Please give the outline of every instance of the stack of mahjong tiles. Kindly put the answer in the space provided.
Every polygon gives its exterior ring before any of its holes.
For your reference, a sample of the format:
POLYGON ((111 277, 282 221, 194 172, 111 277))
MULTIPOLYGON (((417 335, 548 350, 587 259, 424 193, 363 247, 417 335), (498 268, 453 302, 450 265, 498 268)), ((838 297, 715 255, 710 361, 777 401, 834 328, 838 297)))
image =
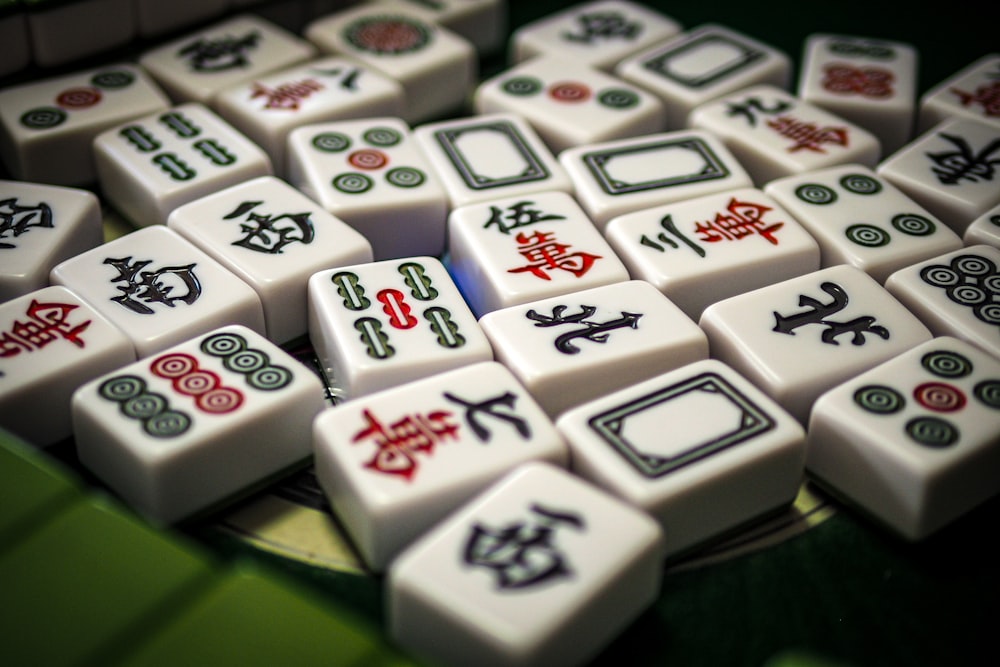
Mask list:
POLYGON ((0 156, 13 179, 0 184, 0 426, 41 448, 71 441, 79 464, 140 515, 162 527, 204 517, 311 465, 329 509, 367 572, 384 579, 387 638, 416 658, 442 664, 579 664, 592 659, 660 597, 664 567, 792 507, 806 479, 818 483, 847 507, 910 541, 925 540, 1000 491, 1000 124, 996 107, 1000 54, 986 55, 919 96, 917 51, 909 43, 841 34, 813 34, 803 41, 797 85, 790 55, 724 22, 689 24, 637 2, 589 1, 519 25, 506 36, 507 3, 480 0, 462 3, 363 2, 316 15, 294 32, 254 13, 239 14, 151 45, 134 58, 0 89, 0 156), (482 74, 490 54, 506 67, 482 74), (101 204, 120 218, 110 231, 101 204))

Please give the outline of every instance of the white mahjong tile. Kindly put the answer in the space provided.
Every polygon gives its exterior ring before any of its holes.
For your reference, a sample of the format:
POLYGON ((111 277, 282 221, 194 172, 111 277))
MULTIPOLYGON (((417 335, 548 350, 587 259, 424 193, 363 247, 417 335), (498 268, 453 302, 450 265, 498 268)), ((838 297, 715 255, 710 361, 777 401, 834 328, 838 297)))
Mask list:
POLYGON ((559 295, 628 280, 628 271, 574 199, 565 192, 545 192, 530 196, 499 199, 454 209, 449 217, 448 237, 451 272, 474 313, 479 316, 491 311, 559 295))
POLYGON ((103 132, 93 141, 94 156, 104 197, 136 226, 163 224, 175 208, 218 190, 253 178, 272 174, 272 165, 266 153, 210 110, 197 103, 190 103, 144 117, 103 132))
POLYGON ((856 36, 826 34, 811 34, 805 42, 802 67, 799 74, 797 93, 803 100, 829 111, 872 132, 879 140, 884 155, 891 154, 910 140, 915 129, 918 53, 911 44, 856 36))
POLYGON ((414 136, 444 185, 453 208, 494 199, 532 194, 550 190, 572 192, 573 186, 566 172, 530 125, 517 114, 495 113, 425 124, 414 128, 414 136))
POLYGON ((214 330, 95 379, 75 392, 72 408, 75 440, 79 461, 134 508, 159 522, 174 522, 201 511, 304 462, 311 454, 313 418, 326 407, 322 384, 312 370, 255 332, 237 325, 214 330))
POLYGON ((267 337, 279 345, 305 335, 308 330, 307 303, 307 281, 313 273, 335 267, 372 261, 371 245, 363 236, 280 179, 268 176, 248 181, 194 201, 175 210, 168 219, 167 226, 181 234, 247 283, 257 292, 262 305, 267 337))
POLYGON ((882 162, 878 167, 878 174, 892 183, 961 235, 972 221, 1000 203, 1000 178, 997 167, 1000 163, 1000 124, 988 124, 980 121, 956 118, 937 125, 882 162))
POLYGON ((76 294, 62 286, 51 286, 34 291, 0 304, 0 424, 39 447, 44 447, 70 437, 73 433, 70 410, 70 399, 76 388, 97 376, 134 361, 136 357, 131 341, 121 331, 76 294))
POLYGON ((231 0, 199 0, 195 2, 163 3, 158 0, 134 0, 137 26, 140 35, 144 37, 153 37, 189 27, 217 17, 225 12, 231 0))
POLYGON ((288 142, 288 180, 296 187, 363 234, 370 242, 377 260, 419 255, 439 256, 444 250, 449 200, 441 180, 416 142, 408 125, 399 118, 374 117, 365 119, 309 125, 292 131, 288 142))
POLYGON ((616 75, 657 94, 667 107, 667 129, 678 129, 688 126, 688 114, 697 106, 740 89, 759 84, 767 84, 787 89, 791 78, 792 61, 786 54, 751 37, 718 24, 706 24, 623 60, 614 70, 616 75))
POLYGON ((708 304, 820 268, 820 249, 812 236, 776 201, 759 190, 746 188, 711 195, 641 210, 612 219, 604 230, 608 241, 628 268, 630 277, 650 282, 691 318, 697 321, 708 304))
POLYGON ((535 462, 519 468, 452 515, 407 550, 392 565, 386 578, 388 634, 400 647, 428 663, 451 665, 581 665, 589 662, 658 598, 663 572, 664 547, 661 529, 649 516, 557 467, 535 462))
POLYGON ((919 129, 923 133, 944 121, 956 117, 968 118, 1000 126, 1000 53, 992 53, 977 60, 947 79, 939 83, 929 90, 920 98, 919 129))
POLYGON ((881 283, 894 271, 914 263, 962 247, 962 240, 952 230, 887 181, 865 166, 852 164, 774 180, 764 190, 787 208, 818 241, 821 249, 823 267, 839 264, 849 264, 863 270, 881 283))
POLYGON ((508 32, 508 3, 504 0, 437 0, 430 2, 419 0, 376 0, 384 5, 402 6, 432 22, 447 28, 470 42, 480 55, 490 55, 502 50, 508 32))
POLYGON ((401 116, 409 123, 425 122, 462 108, 468 93, 475 84, 478 72, 477 54, 471 43, 456 34, 402 5, 382 6, 378 3, 364 3, 359 6, 332 13, 315 20, 304 28, 304 35, 325 53, 340 55, 359 61, 398 81, 405 91, 405 110, 401 116))
POLYGON ((698 323, 707 334, 712 358, 721 360, 746 377, 779 403, 803 424, 807 422, 812 404, 821 393, 862 372, 931 338, 931 334, 921 322, 870 276, 855 267, 839 265, 787 280, 718 302, 705 309, 698 323))
POLYGON ((496 359, 507 365, 551 416, 600 396, 708 356, 708 340, 696 323, 647 282, 635 280, 585 290, 494 311, 483 316, 480 325, 492 344, 496 359))
POLYGON ((94 194, 86 190, 15 181, 0 180, 0 303, 47 286, 50 271, 57 263, 103 243, 102 215, 99 201, 94 194))
POLYGON ((432 257, 413 257, 351 266, 315 273, 308 282, 310 340, 332 384, 349 400, 383 389, 476 362, 493 360, 493 352, 485 336, 441 261, 432 257))
POLYGON ((267 20, 251 14, 241 14, 190 33, 145 51, 139 59, 139 63, 168 94, 175 103, 194 102, 209 104, 219 91, 277 70, 291 67, 316 56, 317 50, 315 46, 267 20))
POLYGON ((32 58, 35 63, 43 67, 64 66, 129 44, 136 36, 136 16, 133 0, 82 0, 71 2, 50 2, 34 0, 23 4, 27 20, 26 30, 30 40, 32 58))
POLYGON ((760 187, 774 179, 848 163, 859 163, 874 168, 882 151, 878 139, 870 132, 817 106, 801 100, 781 89, 767 85, 748 88, 702 105, 691 111, 689 125, 718 135, 760 187))
POLYGON ((517 63, 539 56, 555 56, 565 61, 609 71, 622 60, 640 51, 677 35, 682 27, 676 20, 640 3, 617 0, 597 0, 578 4, 567 9, 546 15, 516 29, 510 37, 510 61, 517 63))
POLYGON ((6 76, 14 74, 27 67, 32 61, 32 48, 29 36, 26 14, 19 5, 20 3, 13 0, 6 0, 0 4, 0 43, 4 43, 4 57, 0 62, 0 76, 6 76))
POLYGON ((7 169, 16 179, 63 185, 89 185, 97 179, 91 148, 92 141, 99 133, 132 119, 167 109, 169 102, 166 96, 140 68, 126 64, 114 64, 100 68, 0 89, 0 154, 7 169))
POLYGON ((916 541, 931 535, 1000 491, 1000 360, 960 340, 941 336, 880 365, 819 397, 809 425, 806 466, 809 474, 905 538, 916 541))
POLYGON ((573 183, 576 198, 602 232, 610 219, 634 211, 723 191, 753 186, 751 177, 719 139, 710 133, 698 130, 683 130, 581 146, 565 150, 558 157, 573 183))
POLYGON ((901 269, 891 275, 884 286, 908 308, 937 336, 951 336, 964 340, 1000 357, 1000 248, 984 245, 976 245, 963 248, 901 269))
POLYGON ((556 424, 570 447, 573 472, 652 515, 662 526, 669 558, 793 503, 802 480, 806 453, 804 428, 774 401, 726 365, 713 359, 693 363, 582 405, 560 416, 556 424))
POLYGON ((264 334, 265 328, 260 299, 251 287, 196 246, 165 226, 157 225, 130 233, 60 263, 51 271, 50 282, 71 288, 123 331, 132 341, 139 358, 146 357, 195 336, 229 323, 240 324, 264 334))
POLYGON ((567 61, 555 56, 539 56, 515 66, 481 83, 474 93, 474 107, 479 114, 508 112, 520 114, 530 123, 554 153, 576 145, 612 140, 662 131, 665 125, 665 112, 659 99, 644 90, 584 64, 567 61))
POLYGON ((395 81, 372 68, 341 57, 328 57, 268 74, 226 89, 214 97, 213 106, 221 116, 267 152, 276 171, 281 175, 287 172, 286 154, 289 132, 305 125, 338 120, 387 115, 394 116, 403 114, 405 103, 402 87, 395 81))
POLYGON ((986 212, 971 223, 966 229, 963 236, 963 240, 966 246, 979 245, 989 245, 1000 249, 1000 203, 997 206, 986 212))
POLYGON ((565 443, 546 414, 506 368, 495 362, 482 362, 405 384, 338 405, 318 416, 313 427, 316 477, 368 568, 379 573, 411 542, 486 487, 518 465, 532 461, 547 461, 564 467, 568 463, 565 443))

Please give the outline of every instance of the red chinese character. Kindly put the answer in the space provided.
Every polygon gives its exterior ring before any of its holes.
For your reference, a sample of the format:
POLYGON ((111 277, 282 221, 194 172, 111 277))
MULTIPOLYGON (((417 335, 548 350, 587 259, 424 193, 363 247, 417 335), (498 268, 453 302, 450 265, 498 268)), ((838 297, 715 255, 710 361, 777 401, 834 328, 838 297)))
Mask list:
POLYGON ((314 79, 306 79, 299 82, 293 82, 279 85, 276 89, 255 82, 249 99, 266 98, 265 109, 283 109, 293 111, 298 111, 301 101, 309 97, 314 93, 325 89, 324 85, 314 79))
POLYGON ((371 439, 378 448, 375 454, 364 466, 382 473, 398 475, 407 480, 411 479, 417 470, 416 453, 423 452, 429 455, 437 443, 448 437, 457 439, 458 425, 450 421, 453 413, 441 410, 424 415, 419 414, 409 415, 388 425, 383 424, 366 409, 363 414, 368 426, 353 436, 352 442, 356 443, 365 439, 371 439))
POLYGON ((14 321, 10 331, 0 335, 0 357, 11 357, 23 352, 32 352, 60 338, 67 340, 81 348, 86 345, 79 335, 92 324, 90 320, 74 326, 67 321, 69 312, 79 307, 77 305, 58 303, 40 303, 33 299, 26 312, 29 321, 14 321))
POLYGON ((515 238, 520 247, 519 252, 530 264, 507 271, 512 273, 529 272, 539 278, 546 280, 552 280, 547 272, 557 269, 567 271, 578 277, 583 276, 600 256, 582 252, 568 253, 569 245, 558 243, 551 232, 536 232, 529 235, 520 232, 515 238))
POLYGON ((726 209, 730 214, 720 213, 716 214, 714 220, 696 223, 695 231, 701 234, 701 240, 708 242, 739 240, 757 233, 773 245, 778 245, 778 240, 773 234, 783 226, 785 222, 777 222, 767 225, 763 219, 765 214, 773 208, 749 202, 741 202, 734 198, 729 201, 726 209))
POLYGON ((894 93, 892 86, 895 77, 891 71, 873 67, 860 68, 838 63, 825 66, 825 77, 821 85, 827 90, 835 93, 850 94, 856 94, 875 99, 891 97, 894 93))
POLYGON ((828 144, 844 147, 848 146, 848 132, 846 128, 828 127, 820 127, 813 123, 803 122, 786 116, 767 121, 767 125, 783 136, 787 137, 795 141, 795 145, 789 148, 787 152, 795 152, 803 149, 820 153, 827 153, 821 146, 828 144))
POLYGON ((949 91, 959 97, 959 101, 962 106, 966 107, 974 104, 978 104, 982 106, 984 114, 989 117, 1000 117, 1000 80, 979 86, 972 94, 952 87, 949 91))

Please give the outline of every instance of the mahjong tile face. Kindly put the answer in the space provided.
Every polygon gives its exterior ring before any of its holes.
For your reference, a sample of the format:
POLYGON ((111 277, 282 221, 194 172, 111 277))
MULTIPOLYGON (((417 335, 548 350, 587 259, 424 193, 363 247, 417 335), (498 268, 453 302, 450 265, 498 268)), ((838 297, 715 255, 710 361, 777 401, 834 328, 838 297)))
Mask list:
POLYGON ((307 282, 312 273, 334 267, 372 261, 371 246, 364 237, 304 195, 279 179, 272 177, 260 177, 197 200, 175 210, 169 217, 167 226, 185 237, 254 288, 261 300, 268 338, 280 344, 307 334, 307 282))
POLYGON ((886 283, 886 288, 920 318, 934 334, 952 336, 966 341, 1000 357, 1000 248, 983 245, 966 247, 901 269, 890 276, 886 283))
POLYGON ((604 233, 612 247, 625 263, 631 276, 651 283, 694 320, 698 319, 705 307, 722 299, 816 270, 820 267, 820 250, 812 236, 776 201, 759 190, 745 188, 641 210, 611 219, 604 233))
POLYGON ((473 310, 479 316, 487 312, 553 296, 628 280, 628 271, 574 199, 564 192, 547 192, 528 197, 505 198, 455 209, 449 217, 449 253, 452 274, 473 310))
POLYGON ((998 205, 972 222, 966 229, 963 239, 967 246, 982 244, 1000 248, 1000 205, 998 205))
POLYGON ((567 462, 567 449, 551 421, 510 372, 498 363, 485 361, 350 401, 325 412, 313 425, 316 473, 321 485, 368 567, 382 572, 396 555, 419 535, 517 465, 544 460, 563 467, 567 462))
POLYGON ((787 55, 772 47, 722 25, 706 24, 623 60, 615 69, 616 75, 657 94, 666 105, 668 129, 677 129, 687 126, 689 113, 700 104, 743 88, 759 84, 767 84, 786 89, 790 79, 791 61, 787 55))
POLYGON ((703 360, 656 377, 579 406, 558 418, 557 425, 570 447, 573 472, 653 515, 664 529, 668 558, 791 502, 798 492, 805 461, 805 431, 792 416, 736 372, 717 360, 703 360))
POLYGON ((479 320, 491 343, 497 359, 510 368, 550 415, 554 416, 572 407, 652 376, 707 357, 707 339, 695 323, 653 287, 644 281, 627 281, 524 304, 488 313, 479 320))
POLYGON ((90 191, 38 184, 0 180, 0 303, 48 285, 48 272, 61 261, 99 245, 103 240, 102 217, 98 199, 90 191))
POLYGON ((37 446, 46 446, 70 437, 73 433, 70 415, 70 397, 77 387, 99 375, 136 360, 132 342, 115 326, 75 293, 61 286, 51 286, 39 289, 0 304, 0 424, 37 446))
POLYGON ((163 224, 130 233, 61 263, 52 270, 50 282, 70 287, 129 336, 135 346, 138 357, 146 357, 194 336, 229 323, 240 324, 264 334, 264 321, 260 299, 250 286, 194 245, 163 224))
POLYGON ((75 442, 81 462, 137 510, 159 521, 174 522, 302 462, 311 454, 311 426, 313 418, 325 407, 322 385, 313 371, 255 332, 240 326, 230 326, 210 331, 133 364, 112 371, 80 388, 73 397, 75 442))
POLYGON ((946 120, 957 117, 972 119, 1000 126, 1000 58, 1000 54, 993 53, 974 62, 925 93, 920 100, 919 126, 921 131, 926 131, 946 120))
POLYGON ((268 156, 256 145, 204 106, 192 103, 141 118, 102 133, 94 140, 94 155, 103 193, 113 206, 138 227, 165 223, 170 212, 184 204, 228 186, 259 176, 271 175, 272 169, 268 156))
POLYGON ((547 15, 519 28, 511 35, 510 54, 513 62, 521 62, 539 56, 552 56, 589 67, 609 71, 621 60, 637 52, 676 35, 682 26, 673 19, 640 4, 631 2, 602 0, 578 4, 566 10, 547 15))
POLYGON ((379 260, 418 255, 438 256, 444 251, 448 196, 438 175, 417 143, 408 125, 398 117, 374 117, 358 120, 314 124, 294 130, 289 136, 289 181, 329 211, 344 220, 371 241, 375 258, 379 260))
POLYGON ((722 191, 752 186, 751 178, 720 140, 707 132, 688 130, 656 134, 571 148, 561 153, 559 159, 573 181, 576 197, 592 220, 602 231, 610 219, 633 211, 722 191))
POLYGON ((167 97, 139 67, 126 64, 115 64, 92 70, 12 87, 0 91, 0 153, 7 168, 17 179, 64 185, 83 185, 93 183, 97 177, 91 154, 91 140, 105 130, 132 119, 166 109, 169 104, 167 97))
POLYGON ((415 257, 345 267, 316 273, 309 280, 309 335, 330 380, 349 399, 475 362, 493 360, 492 349, 471 312, 440 261, 431 257, 415 257))
POLYGON ((807 467, 809 473, 869 514, 910 540, 924 539, 1000 491, 996 471, 1000 465, 1000 362, 997 358, 957 339, 941 336, 855 378, 822 396, 817 402, 809 428, 807 467))
POLYGON ((317 60, 255 78, 222 91, 215 97, 213 105, 220 115, 267 152, 277 172, 284 174, 286 170, 286 150, 289 134, 294 128, 333 120, 385 115, 400 115, 403 111, 405 102, 402 88, 396 81, 372 68, 341 57, 331 57, 317 60))
POLYGON ((638 87, 579 63, 566 61, 554 56, 540 56, 512 68, 480 84, 475 93, 474 102, 477 113, 515 112, 527 119, 554 153, 573 146, 663 131, 665 123, 664 111, 659 99, 638 87))
POLYGON ((822 250, 822 265, 850 264, 867 272, 882 284, 894 271, 924 259, 960 248, 963 242, 952 230, 887 181, 863 165, 846 165, 775 180, 765 187, 766 192, 782 203, 818 241, 822 250))
POLYGON ((402 116, 409 123, 423 122, 455 111, 463 105, 468 90, 473 87, 478 69, 475 50, 470 42, 403 5, 383 5, 379 3, 363 3, 359 6, 328 14, 310 23, 304 30, 305 36, 325 53, 343 56, 365 64, 400 82, 405 90, 406 104, 402 116))
POLYGON ((807 421, 812 404, 819 395, 839 383, 931 338, 931 334, 923 324, 870 276, 851 266, 839 265, 787 280, 715 303, 705 310, 699 323, 708 336, 712 358, 725 362, 757 385, 784 407, 804 425, 807 421))
POLYGON ((147 51, 139 58, 139 63, 177 103, 196 102, 208 104, 219 91, 239 83, 251 80, 268 72, 292 66, 315 56, 317 47, 270 22, 252 14, 241 14, 147 51))
POLYGON ((845 35, 813 34, 806 41, 797 92, 800 98, 867 129, 879 139, 884 156, 890 154, 909 141, 914 128, 917 90, 917 53, 915 47, 904 43, 845 35))
POLYGON ((881 155, 880 144, 874 135, 859 126, 773 86, 756 86, 699 106, 690 115, 690 126, 713 132, 720 137, 760 187, 772 179, 846 163, 859 163, 873 168, 881 155))
POLYGON ((947 224, 958 234, 963 234, 970 222, 1000 203, 1000 178, 997 167, 1000 163, 1000 125, 985 123, 981 121, 956 118, 936 126, 881 163, 878 168, 879 175, 891 182, 947 224))
POLYGON ((453 208, 497 198, 530 194, 548 190, 570 192, 573 186, 566 172, 529 124, 517 114, 496 113, 422 125, 414 129, 415 137, 445 186, 453 208))

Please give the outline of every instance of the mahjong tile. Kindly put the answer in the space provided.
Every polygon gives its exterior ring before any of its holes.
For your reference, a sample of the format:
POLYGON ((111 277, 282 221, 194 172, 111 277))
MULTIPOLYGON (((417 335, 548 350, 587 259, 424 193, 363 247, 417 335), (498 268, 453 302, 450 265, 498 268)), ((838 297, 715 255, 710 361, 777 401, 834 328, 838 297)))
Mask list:
POLYGON ((823 34, 812 34, 806 40, 797 91, 798 97, 868 130, 878 138, 884 155, 890 154, 911 140, 916 114, 918 53, 911 44, 854 36, 823 34))
POLYGON ((272 175, 272 165, 266 153, 202 104, 190 103, 144 117, 103 132, 95 139, 93 150, 103 195, 116 209, 138 227, 165 223, 171 211, 182 205, 223 188, 260 176, 272 175))
POLYGON ((662 526, 669 558, 793 503, 804 475, 805 433, 801 425, 775 402, 726 365, 715 360, 703 360, 599 398, 567 412, 558 419, 557 426, 570 447, 573 472, 652 515, 662 526))
POLYGON ((64 66, 129 44, 136 37, 135 10, 133 0, 82 0, 71 2, 61 2, 57 0, 32 0, 22 3, 27 19, 27 30, 31 43, 32 60, 42 67, 64 66))
POLYGON ((157 36, 194 25, 215 18, 225 12, 231 0, 200 0, 196 2, 164 3, 157 0, 134 0, 137 26, 140 35, 144 37, 157 36))
POLYGON ((635 280, 603 286, 494 311, 483 316, 479 322, 493 346, 496 359, 508 366, 548 413, 553 416, 597 397, 708 356, 708 343, 705 335, 689 317, 647 282, 635 280))
POLYGON ((929 90, 920 98, 919 129, 924 133, 943 121, 956 117, 968 118, 1000 126, 1000 106, 998 102, 1000 91, 1000 53, 993 53, 981 58, 929 90))
POLYGON ((49 272, 57 263, 103 243, 102 217, 99 200, 91 192, 77 189, 14 181, 0 180, 0 303, 48 285, 49 272))
POLYGON ((162 224, 133 232, 62 262, 51 271, 51 283, 68 286, 117 326, 132 340, 139 358, 151 355, 187 339, 228 323, 241 324, 263 334, 265 330, 260 299, 252 288, 196 246, 162 224))
POLYGON ((573 146, 663 131, 665 124, 664 109, 659 99, 642 89, 583 64, 567 61, 556 56, 539 56, 503 72, 481 83, 474 93, 474 107, 479 114, 507 112, 520 114, 530 123, 554 153, 573 146))
POLYGON ((425 124, 414 128, 414 135, 444 185, 453 208, 494 199, 532 194, 550 190, 572 192, 573 186, 566 172, 530 125, 517 114, 495 113, 425 124))
POLYGON ((599 0, 578 4, 564 10, 544 16, 518 28, 510 37, 509 59, 516 63, 540 56, 554 56, 566 61, 609 71, 625 58, 678 34, 681 28, 680 24, 672 18, 639 3, 616 0, 599 0))
POLYGON ((859 269, 846 265, 839 265, 787 280, 715 303, 704 311, 698 323, 708 336, 711 356, 728 364, 772 397, 803 424, 807 422, 812 404, 821 393, 858 374, 931 338, 931 334, 925 326, 876 281, 859 269))
POLYGON ((313 371, 255 332, 240 326, 226 326, 201 335, 91 381, 74 393, 72 409, 75 441, 80 462, 134 508, 157 521, 174 522, 205 509, 304 462, 311 454, 311 423, 326 406, 321 383, 313 371))
POLYGON ((193 243, 254 288, 262 304, 267 338, 281 345, 307 333, 307 280, 313 273, 335 267, 372 261, 371 245, 364 237, 304 195, 279 179, 268 176, 244 182, 182 206, 171 213, 166 225, 193 243))
POLYGON ((115 64, 96 69, 19 85, 0 90, 0 154, 8 171, 17 179, 63 185, 87 185, 96 181, 97 176, 91 152, 91 141, 103 131, 132 119, 167 109, 169 102, 166 96, 139 67, 126 64, 115 64))
POLYGON ((1000 360, 958 339, 942 336, 882 364, 821 396, 816 405, 809 426, 806 466, 809 474, 905 538, 918 541, 936 532, 1000 491, 1000 360))
POLYGON ((387 634, 403 649, 432 664, 461 665, 585 665, 655 601, 660 590, 664 555, 662 531, 650 517, 561 469, 541 462, 518 468, 447 519, 401 555, 387 573, 387 634))
POLYGON ((506 0, 436 0, 432 2, 405 0, 377 0, 384 5, 401 5, 413 12, 424 17, 427 21, 443 26, 467 40, 474 46, 480 55, 490 55, 502 50, 508 31, 508 9, 506 0))
POLYGON ((439 256, 444 250, 449 199, 441 180, 416 142, 408 125, 399 118, 374 117, 358 120, 315 124, 293 130, 288 137, 288 181, 363 234, 372 245, 375 259, 387 259, 418 255, 439 256))
POLYGON ((559 156, 559 161, 572 179, 576 197, 589 216, 602 232, 610 219, 634 211, 732 189, 752 187, 753 183, 749 175, 720 140, 710 133, 697 130, 683 130, 581 146, 565 150, 559 156))
POLYGON ((315 273, 308 282, 310 340, 332 384, 349 399, 473 363, 494 359, 491 347, 443 264, 434 257, 412 257, 351 266, 315 273))
POLYGON ((1000 249, 1000 204, 974 220, 966 229, 963 236, 964 243, 968 246, 986 244, 1000 249))
POLYGON ((956 118, 944 122, 928 131, 878 165, 878 173, 951 227, 957 233, 962 235, 970 222, 1000 203, 1000 180, 997 176, 1000 159, 1000 124, 988 124, 981 121, 956 118))
POLYGON ((718 24, 706 24, 623 60, 614 70, 616 75, 657 94, 667 107, 667 129, 678 129, 688 126, 688 114, 696 107, 708 101, 753 85, 766 84, 787 89, 791 76, 791 60, 786 54, 739 32, 718 24))
POLYGON ((851 164, 774 180, 765 187, 765 191, 786 207, 819 242, 824 267, 840 264, 850 264, 865 271, 881 283, 894 271, 914 263, 962 247, 962 241, 954 232, 898 189, 863 165, 851 164))
POLYGON ((131 342, 121 331, 76 294, 62 286, 53 286, 40 289, 0 304, 0 424, 41 448, 72 436, 70 398, 76 388, 96 377, 135 360, 136 356, 131 342))
POLYGON ((885 284, 886 288, 921 320, 935 335, 957 337, 1000 357, 1000 249, 990 246, 978 245, 963 248, 899 270, 891 275, 885 284))
POLYGON ((306 125, 337 120, 386 115, 397 116, 404 112, 405 102, 402 87, 394 80, 372 68, 341 57, 328 57, 269 74, 226 89, 214 97, 213 106, 221 116, 267 152, 276 171, 280 174, 287 173, 286 150, 289 133, 294 129, 306 125))
POLYGON ((463 294, 476 315, 545 298, 628 280, 628 271, 574 199, 565 192, 546 192, 531 196, 500 199, 455 209, 449 217, 448 243, 451 272, 463 294))
POLYGON ((240 14, 150 49, 139 58, 139 63, 169 95, 175 103, 194 102, 208 104, 219 91, 274 71, 290 67, 316 56, 317 50, 315 46, 267 20, 251 14, 240 14))
POLYGON ((760 187, 773 179, 847 163, 859 163, 874 168, 881 154, 879 141, 872 133, 815 105, 803 101, 776 87, 765 85, 748 88, 699 106, 690 113, 689 122, 692 127, 712 132, 720 137, 760 187))
POLYGON ((415 381, 336 406, 316 418, 313 428, 316 473, 319 483, 369 569, 381 573, 398 553, 437 522, 516 466, 531 461, 547 461, 564 467, 568 463, 566 446, 549 418, 506 368, 495 362, 483 362, 415 381))
POLYGON ((359 6, 333 13, 315 20, 305 27, 304 35, 323 52, 349 57, 378 70, 402 84, 407 98, 403 117, 409 123, 424 122, 458 110, 464 105, 467 93, 474 86, 478 71, 477 55, 471 43, 451 31, 425 19, 422 15, 402 5, 382 6, 378 3, 364 3, 359 6))
POLYGON ((719 300, 816 270, 820 267, 820 250, 812 236, 776 201, 759 190, 747 188, 705 196, 641 210, 612 219, 604 231, 612 247, 628 268, 631 277, 651 283, 695 321, 707 306, 719 300))

